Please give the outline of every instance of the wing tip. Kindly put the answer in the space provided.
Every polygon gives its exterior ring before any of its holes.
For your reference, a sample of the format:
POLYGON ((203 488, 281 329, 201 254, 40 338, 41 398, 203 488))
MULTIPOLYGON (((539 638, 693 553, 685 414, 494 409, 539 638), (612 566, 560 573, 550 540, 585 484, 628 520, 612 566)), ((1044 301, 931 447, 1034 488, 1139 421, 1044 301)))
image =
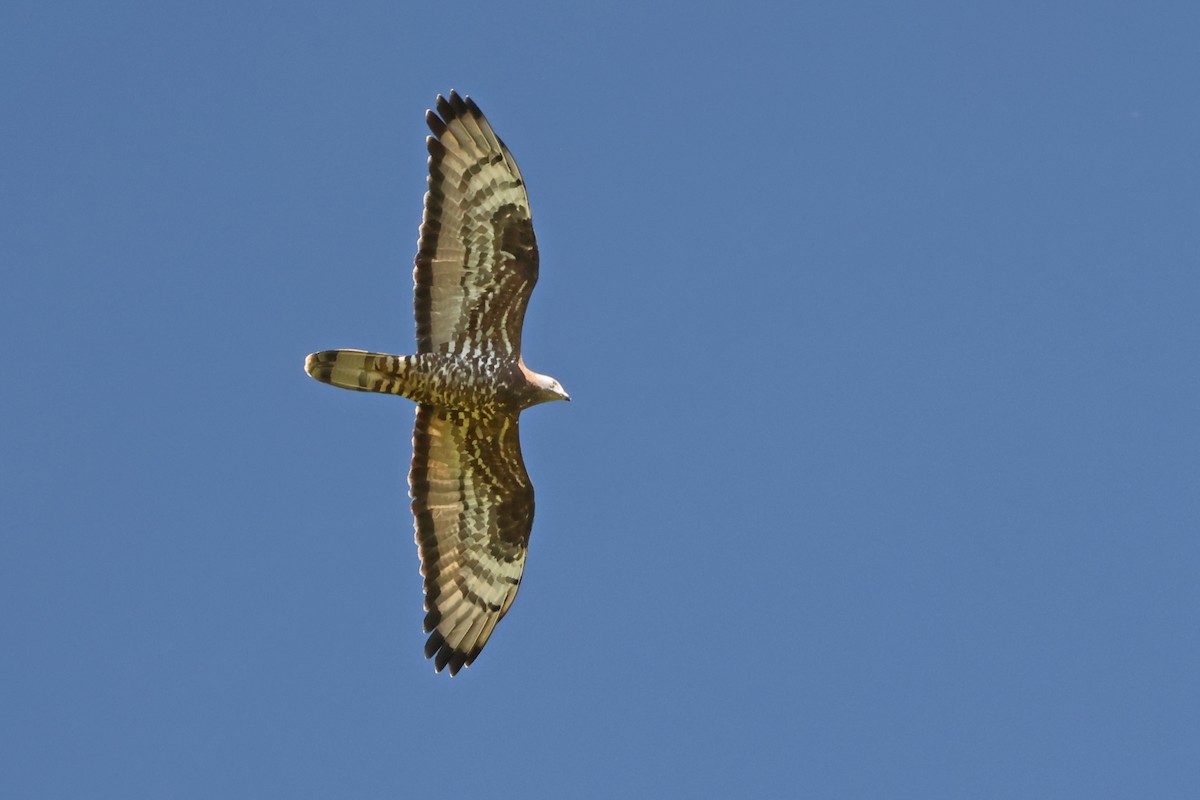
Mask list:
POLYGON ((439 673, 448 667, 449 675, 454 676, 464 667, 469 667, 478 653, 478 648, 471 652, 459 650, 450 645, 439 631, 435 630, 430 633, 424 648, 425 658, 434 660, 435 672, 439 673))
POLYGON ((427 125, 433 134, 428 141, 433 141, 442 136, 446 130, 446 123, 430 108, 426 113, 425 120, 427 125))
POLYGON ((433 109, 428 109, 426 113, 426 123, 439 139, 450 123, 456 119, 470 117, 476 120, 485 120, 485 116, 479 107, 469 95, 461 95, 452 88, 447 95, 438 94, 433 109))

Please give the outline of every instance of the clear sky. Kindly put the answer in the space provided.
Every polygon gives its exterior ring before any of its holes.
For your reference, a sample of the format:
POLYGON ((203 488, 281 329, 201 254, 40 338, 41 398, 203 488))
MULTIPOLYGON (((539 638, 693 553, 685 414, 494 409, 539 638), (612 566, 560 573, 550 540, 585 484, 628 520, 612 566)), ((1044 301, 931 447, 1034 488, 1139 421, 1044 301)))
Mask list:
POLYGON ((1200 773, 1200 11, 1194 3, 356 3, 8 2, 0 5, 0 338, 6 350, 0 409, 0 782, 9 798, 407 798, 430 797, 1195 798, 1200 773), (574 400, 527 411, 521 432, 539 503, 522 594, 475 665, 452 680, 422 658, 421 592, 406 489, 412 403, 333 390, 303 374, 306 353, 332 347, 412 351, 411 272, 425 180, 424 110, 451 88, 474 97, 515 154, 529 187, 543 264, 524 332, 527 363, 560 379, 574 400))

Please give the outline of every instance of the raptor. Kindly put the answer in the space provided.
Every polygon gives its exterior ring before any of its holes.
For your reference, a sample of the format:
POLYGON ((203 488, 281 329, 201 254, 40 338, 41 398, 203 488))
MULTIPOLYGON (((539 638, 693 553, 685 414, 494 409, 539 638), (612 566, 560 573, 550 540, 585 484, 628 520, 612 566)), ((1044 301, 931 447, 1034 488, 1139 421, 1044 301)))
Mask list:
POLYGON ((304 368, 313 379, 346 389, 401 395, 417 402, 409 483, 425 597, 426 656, 453 675, 474 661, 514 601, 521 582, 534 513, 534 492, 523 461, 519 438, 519 415, 524 409, 542 402, 571 399, 556 379, 531 371, 520 356, 524 315, 538 275, 539 257, 525 185, 514 158, 474 102, 452 91, 426 114, 429 176, 414 271, 416 354, 403 356, 352 350, 328 350, 308 355, 304 368))

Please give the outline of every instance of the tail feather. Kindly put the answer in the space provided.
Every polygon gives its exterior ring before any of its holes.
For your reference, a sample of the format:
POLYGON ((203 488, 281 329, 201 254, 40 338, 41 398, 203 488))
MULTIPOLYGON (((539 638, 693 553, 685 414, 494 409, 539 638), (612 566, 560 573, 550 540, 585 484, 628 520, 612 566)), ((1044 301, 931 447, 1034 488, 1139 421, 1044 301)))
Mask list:
POLYGON ((404 394, 408 365, 406 357, 355 350, 329 350, 311 354, 305 360, 305 370, 310 376, 319 381, 343 388, 362 391, 404 394))

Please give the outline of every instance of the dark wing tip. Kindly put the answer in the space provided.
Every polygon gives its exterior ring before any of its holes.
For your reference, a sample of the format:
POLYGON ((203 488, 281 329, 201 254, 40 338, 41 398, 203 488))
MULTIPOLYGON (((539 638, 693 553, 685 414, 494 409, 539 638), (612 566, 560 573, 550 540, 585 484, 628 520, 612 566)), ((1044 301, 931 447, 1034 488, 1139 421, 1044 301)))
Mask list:
POLYGON ((424 653, 426 658, 431 658, 436 653, 440 651, 446 644, 444 638, 440 633, 435 630, 430 633, 424 648, 424 653))
POLYGON ((482 116, 477 107, 469 96, 460 96, 456 91, 451 90, 449 97, 449 103, 452 108, 455 115, 459 117, 470 115, 476 117, 482 116))
POLYGON ((426 643, 424 650, 426 658, 433 658, 436 672, 440 672, 448 666, 451 677, 455 675, 465 666, 469 666, 477 653, 467 653, 457 650, 448 644, 442 635, 435 630, 430 635, 426 643))
POLYGON ((436 100, 436 112, 447 125, 455 117, 453 99, 457 99, 457 95, 452 91, 450 100, 439 94, 436 100))
POLYGON ((425 633, 432 633, 442 618, 440 610, 436 608, 430 608, 426 615, 423 625, 423 629, 425 633))
POLYGON ((465 105, 470 114, 477 119, 483 119, 484 115, 476 103, 468 96, 465 99, 465 105))
MULTIPOLYGON (((442 124, 442 129, 454 119, 466 116, 470 116, 476 119, 484 118, 483 113, 470 96, 461 96, 453 89, 445 96, 438 94, 435 103, 436 113, 432 109, 427 111, 426 120, 432 130, 436 124, 442 124)), ((441 136, 438 130, 434 129, 435 134, 441 136)))
POLYGON ((439 138, 446 132, 446 123, 432 110, 427 110, 425 118, 427 125, 435 137, 439 138))

